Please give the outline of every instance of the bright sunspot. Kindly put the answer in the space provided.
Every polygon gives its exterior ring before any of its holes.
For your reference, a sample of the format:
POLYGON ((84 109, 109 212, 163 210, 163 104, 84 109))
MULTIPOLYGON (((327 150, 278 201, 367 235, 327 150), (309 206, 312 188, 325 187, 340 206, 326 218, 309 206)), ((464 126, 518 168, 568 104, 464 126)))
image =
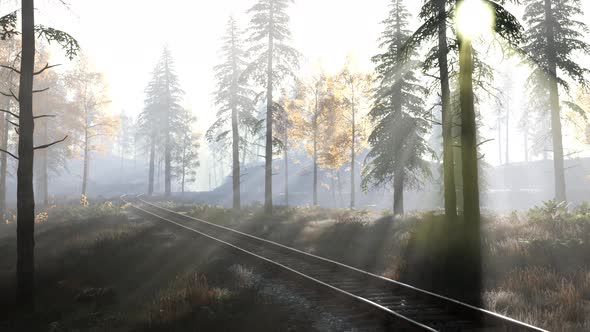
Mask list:
POLYGON ((480 0, 464 0, 457 10, 456 21, 458 31, 465 37, 471 39, 485 34, 486 33, 491 31, 495 21, 495 15, 491 6, 480 0))

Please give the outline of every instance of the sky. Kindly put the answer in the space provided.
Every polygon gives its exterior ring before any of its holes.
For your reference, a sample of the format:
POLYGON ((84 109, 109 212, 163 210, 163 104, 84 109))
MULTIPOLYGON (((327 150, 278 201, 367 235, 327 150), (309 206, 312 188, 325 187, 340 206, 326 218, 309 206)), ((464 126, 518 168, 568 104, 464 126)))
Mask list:
MULTIPOLYGON (((185 106, 190 108, 197 117, 200 131, 204 132, 214 120, 216 111, 212 102, 215 85, 213 67, 219 63, 218 52, 228 17, 233 14, 243 28, 248 25, 248 17, 245 12, 255 0, 218 0, 205 2, 188 0, 170 0, 166 1, 148 0, 67 0, 68 7, 63 6, 60 0, 37 0, 38 22, 68 31, 79 41, 84 52, 88 55, 98 71, 103 72, 109 85, 112 102, 110 111, 115 114, 123 110, 129 114, 137 115, 143 107, 144 89, 164 45, 169 45, 176 62, 176 67, 186 94, 185 106)), ((304 55, 304 63, 321 61, 326 70, 333 71, 344 62, 347 54, 351 53, 357 60, 362 70, 372 70, 370 58, 378 52, 378 39, 382 30, 381 22, 387 15, 389 0, 344 1, 340 0, 296 0, 290 9, 292 35, 292 45, 304 55)), ((207 189, 208 176, 204 174, 208 166, 206 148, 202 148, 203 160, 197 189, 207 189)), ((490 147, 487 157, 491 163, 497 163, 497 148, 490 147)), ((416 14, 422 1, 408 0, 411 13, 416 14)), ((584 0, 586 18, 590 18, 590 1, 584 0)), ((9 12, 11 1, 5 0, 2 12, 9 12)), ((12 7, 16 8, 18 2, 12 1, 12 7)), ((515 150, 510 152, 516 155, 520 152, 515 150)))

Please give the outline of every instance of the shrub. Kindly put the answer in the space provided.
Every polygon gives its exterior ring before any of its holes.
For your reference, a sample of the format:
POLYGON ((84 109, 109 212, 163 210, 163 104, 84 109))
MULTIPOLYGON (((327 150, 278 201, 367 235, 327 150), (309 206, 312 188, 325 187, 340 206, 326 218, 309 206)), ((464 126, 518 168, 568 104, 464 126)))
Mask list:
POLYGON ((533 222, 558 222, 567 220, 569 216, 568 205, 566 202, 559 202, 559 203, 554 200, 544 201, 541 206, 536 206, 530 209, 528 213, 529 220, 533 222))

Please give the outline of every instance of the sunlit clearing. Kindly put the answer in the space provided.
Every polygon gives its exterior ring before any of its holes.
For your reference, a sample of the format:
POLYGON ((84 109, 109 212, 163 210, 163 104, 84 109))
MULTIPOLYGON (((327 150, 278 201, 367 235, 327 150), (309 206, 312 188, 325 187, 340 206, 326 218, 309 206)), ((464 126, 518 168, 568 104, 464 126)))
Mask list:
POLYGON ((495 14, 493 8, 488 4, 480 0, 465 0, 459 5, 455 19, 458 30, 461 35, 466 38, 471 39, 481 36, 492 31, 493 26, 495 23, 495 14))

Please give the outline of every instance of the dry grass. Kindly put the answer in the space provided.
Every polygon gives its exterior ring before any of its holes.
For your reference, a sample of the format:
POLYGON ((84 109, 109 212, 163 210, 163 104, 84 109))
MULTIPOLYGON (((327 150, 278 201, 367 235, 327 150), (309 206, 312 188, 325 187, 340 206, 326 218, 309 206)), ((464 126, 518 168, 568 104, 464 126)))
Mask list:
MULTIPOLYGON (((553 331, 579 331, 590 330, 590 209, 587 204, 574 207, 547 202, 526 213, 513 212, 504 216, 486 212, 482 228, 484 291, 483 301, 486 308, 553 331)), ((395 221, 387 217, 377 220, 376 216, 368 213, 312 208, 298 208, 280 209, 270 220, 255 207, 247 209, 238 221, 225 217, 224 222, 257 235, 382 274, 388 277, 436 290, 437 284, 431 277, 445 271, 428 271, 423 267, 436 265, 444 242, 440 215, 433 213, 417 213, 395 221)), ((195 207, 191 214, 217 223, 216 215, 229 215, 229 210, 207 207, 195 207)))

